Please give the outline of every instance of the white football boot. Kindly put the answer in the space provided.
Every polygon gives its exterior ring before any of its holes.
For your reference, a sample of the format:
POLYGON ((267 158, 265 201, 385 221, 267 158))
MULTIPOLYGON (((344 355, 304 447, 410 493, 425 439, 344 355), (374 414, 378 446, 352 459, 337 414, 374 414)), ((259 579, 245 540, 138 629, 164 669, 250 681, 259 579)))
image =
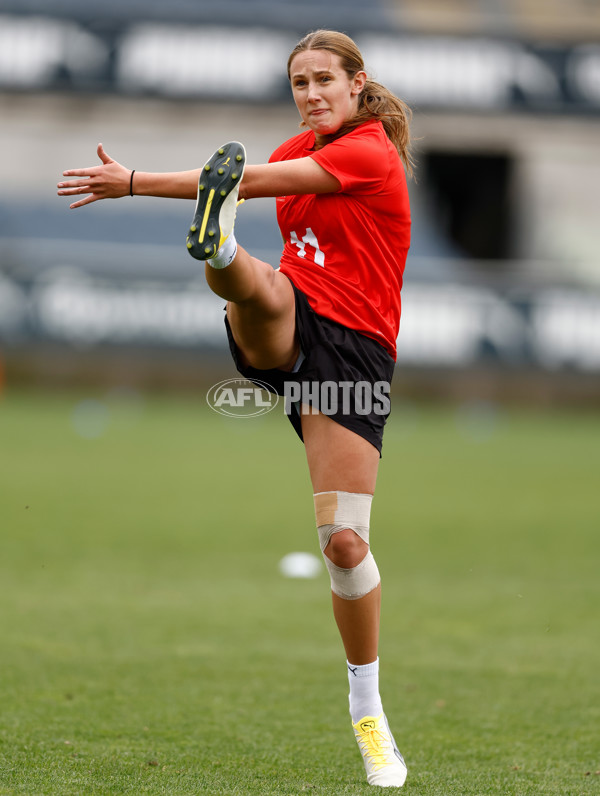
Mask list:
POLYGON ((403 758, 397 747, 388 725, 385 715, 383 713, 378 717, 366 716, 353 725, 354 732, 363 758, 369 784, 381 787, 402 787, 407 777, 407 768, 403 758))
POLYGON ((202 168, 199 179, 196 208, 187 239, 187 247, 190 254, 198 260, 206 260, 213 257, 232 233, 237 209, 239 188, 245 166, 246 154, 243 145, 238 142, 230 142, 219 148, 202 168))

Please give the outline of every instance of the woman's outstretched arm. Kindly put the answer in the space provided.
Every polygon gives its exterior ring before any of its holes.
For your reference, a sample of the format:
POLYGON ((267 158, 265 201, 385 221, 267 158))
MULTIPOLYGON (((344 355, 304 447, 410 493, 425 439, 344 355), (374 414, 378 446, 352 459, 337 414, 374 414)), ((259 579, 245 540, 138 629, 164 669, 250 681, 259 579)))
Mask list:
MULTIPOLYGON (((100 143, 96 151, 102 164, 82 169, 68 169, 62 175, 71 179, 58 183, 58 195, 74 197, 87 194, 70 205, 72 209, 106 198, 119 198, 129 195, 131 190, 137 195, 171 198, 196 199, 200 168, 188 171, 161 173, 135 171, 132 179, 132 170, 111 158, 100 143)), ((240 197, 247 199, 260 197, 335 192, 341 187, 339 181, 308 156, 298 159, 273 163, 247 166, 240 188, 240 197)))

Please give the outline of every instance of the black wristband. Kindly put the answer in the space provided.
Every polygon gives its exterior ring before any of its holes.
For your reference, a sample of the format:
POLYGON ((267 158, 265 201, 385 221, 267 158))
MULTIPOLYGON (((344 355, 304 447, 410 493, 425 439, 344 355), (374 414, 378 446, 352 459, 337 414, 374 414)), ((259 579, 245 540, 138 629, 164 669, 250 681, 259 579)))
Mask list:
POLYGON ((135 169, 131 171, 130 180, 130 196, 134 196, 133 191, 133 177, 135 173, 135 169))

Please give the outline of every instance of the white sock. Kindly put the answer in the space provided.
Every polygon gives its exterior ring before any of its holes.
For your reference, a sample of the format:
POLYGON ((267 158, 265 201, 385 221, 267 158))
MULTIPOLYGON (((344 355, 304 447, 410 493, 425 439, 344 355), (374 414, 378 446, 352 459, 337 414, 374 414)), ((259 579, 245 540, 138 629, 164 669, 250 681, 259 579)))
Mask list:
POLYGON ((373 663, 357 666, 347 661, 348 677, 350 687, 349 702, 351 717, 354 724, 366 716, 378 717, 384 711, 379 693, 379 657, 373 663))
POLYGON ((223 244, 218 250, 214 257, 207 260, 208 264, 212 267, 219 270, 228 267, 236 256, 237 250, 237 243, 232 232, 228 237, 223 244))

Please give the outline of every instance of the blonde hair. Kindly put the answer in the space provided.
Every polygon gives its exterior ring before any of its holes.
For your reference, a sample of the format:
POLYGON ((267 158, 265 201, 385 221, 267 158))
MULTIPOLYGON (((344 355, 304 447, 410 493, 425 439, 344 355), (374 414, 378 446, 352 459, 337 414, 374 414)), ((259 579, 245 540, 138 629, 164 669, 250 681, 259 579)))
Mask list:
MULTIPOLYGON (((410 151, 411 140, 409 127, 412 113, 408 105, 382 85, 367 77, 364 88, 358 98, 358 109, 353 119, 346 122, 336 133, 331 136, 331 140, 338 138, 367 121, 380 120, 388 137, 396 148, 409 175, 412 176, 414 163, 410 151)), ((363 58, 355 42, 348 36, 338 31, 318 30, 308 34, 301 39, 290 54, 287 66, 288 79, 290 75, 292 61, 298 53, 308 50, 324 50, 339 56, 341 65, 350 80, 360 71, 365 71, 363 58)))

